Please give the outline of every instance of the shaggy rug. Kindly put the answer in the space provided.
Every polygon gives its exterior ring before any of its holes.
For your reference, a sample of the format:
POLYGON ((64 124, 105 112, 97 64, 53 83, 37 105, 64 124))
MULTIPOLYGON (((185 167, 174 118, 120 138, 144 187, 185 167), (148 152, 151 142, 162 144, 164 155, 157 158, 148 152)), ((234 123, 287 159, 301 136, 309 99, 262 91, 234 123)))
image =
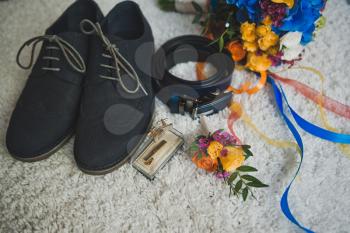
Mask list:
MULTIPOLYGON (((195 168, 186 151, 195 134, 201 132, 201 125, 187 116, 171 115, 166 107, 157 100, 156 113, 158 118, 167 118, 175 123, 176 128, 184 133, 186 142, 184 147, 159 173, 154 181, 150 182, 128 164, 113 173, 103 176, 91 176, 83 174, 75 165, 72 152, 73 139, 49 159, 35 163, 22 163, 9 157, 3 142, 0 147, 0 232, 184 232, 300 232, 297 228, 284 217, 279 206, 280 197, 296 170, 299 159, 295 151, 277 149, 266 144, 240 120, 235 126, 236 132, 246 144, 251 144, 255 156, 249 163, 260 169, 257 175, 271 187, 256 191, 257 200, 251 199, 245 203, 229 196, 226 187, 214 177, 195 168)), ((300 130, 305 144, 305 159, 300 173, 290 192, 290 207, 300 221, 317 232, 350 232, 350 168, 350 159, 341 153, 337 145, 313 137, 300 130)), ((41 34, 73 0, 10 0, 0 3, 0 136, 0 141, 4 142, 7 125, 15 103, 25 83, 28 72, 20 69, 14 61, 18 47, 27 39, 41 34)), ((326 94, 341 102, 350 104, 350 54, 349 37, 350 7, 345 0, 329 1, 325 14, 328 24, 317 36, 317 40, 307 47, 301 64, 320 69, 326 76, 326 94)), ((277 112, 270 87, 268 85, 264 90, 253 96, 238 96, 234 98, 243 102, 246 111, 257 125, 272 138, 294 140, 277 112)), ((185 34, 199 34, 199 27, 191 24, 192 16, 164 12, 158 9, 154 0, 138 0, 153 29, 157 48, 168 39, 185 34)), ((292 106, 305 118, 320 125, 317 106, 295 93, 291 88, 285 87, 286 92, 292 106)), ((206 119, 209 130, 227 128, 226 121, 229 112, 227 110, 206 119)), ((314 75, 296 71, 290 71, 285 75, 297 79, 315 88, 321 87, 319 81, 314 75)), ((329 113, 327 114, 334 126, 346 133, 350 133, 350 122, 329 113)), ((108 12, 119 0, 97 0, 104 13, 108 12)), ((246 73, 235 71, 233 83, 237 84, 246 73)))

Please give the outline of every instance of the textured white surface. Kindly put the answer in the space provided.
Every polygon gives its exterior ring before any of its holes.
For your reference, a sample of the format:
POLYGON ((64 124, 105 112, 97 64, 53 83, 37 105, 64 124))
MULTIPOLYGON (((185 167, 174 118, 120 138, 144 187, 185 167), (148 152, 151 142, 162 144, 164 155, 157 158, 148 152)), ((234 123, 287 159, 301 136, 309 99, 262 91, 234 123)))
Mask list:
MULTIPOLYGON (((229 199, 226 187, 213 177, 196 169, 185 152, 180 152, 162 170, 153 182, 148 181, 128 164, 108 175, 96 177, 85 175, 76 168, 72 153, 72 140, 58 152, 45 161, 29 164, 16 161, 9 156, 2 142, 0 149, 0 232, 167 232, 299 232, 296 228, 286 220, 279 208, 279 201, 283 191, 295 171, 299 159, 295 152, 277 149, 265 144, 240 121, 235 125, 237 133, 245 143, 251 144, 256 156, 249 162, 260 169, 258 176, 270 184, 270 188, 257 191, 258 201, 251 200, 245 204, 235 199, 229 199)), ((290 201, 292 210, 302 223, 318 232, 350 232, 350 220, 349 216, 350 204, 350 160, 340 153, 337 146, 302 133, 305 145, 305 158, 300 175, 291 190, 290 201)), ((3 142, 11 111, 24 85, 27 73, 15 65, 15 56, 18 48, 26 39, 41 34, 62 12, 73 0, 10 0, 6 2, 0 2, 0 71, 0 141, 3 142)), ((350 7, 345 0, 329 1, 325 14, 328 20, 327 26, 318 36, 316 41, 308 46, 302 64, 320 69, 326 76, 326 94, 344 103, 350 104, 350 78, 349 13, 350 7)), ((172 37, 184 34, 198 33, 199 29, 191 23, 192 16, 163 12, 156 7, 155 1, 140 0, 139 3, 153 28, 157 47, 172 37)), ((257 124, 273 138, 293 139, 277 112, 269 86, 260 93, 250 97, 244 96, 235 98, 242 98, 246 110, 257 124)), ((185 134, 187 145, 200 130, 200 125, 186 116, 170 115, 166 107, 157 101, 157 118, 166 117, 175 122, 176 127, 185 134)), ((320 123, 316 106, 297 94, 286 86, 286 91, 292 105, 302 116, 316 123, 320 123)), ((228 112, 225 111, 206 120, 210 129, 225 128, 228 112)), ((320 86, 315 76, 291 70, 290 77, 296 78, 316 88, 320 86)), ((336 127, 350 134, 350 123, 329 113, 328 115, 336 127)), ((114 6, 117 0, 98 0, 105 14, 114 6)), ((235 72, 235 84, 246 74, 235 72)))

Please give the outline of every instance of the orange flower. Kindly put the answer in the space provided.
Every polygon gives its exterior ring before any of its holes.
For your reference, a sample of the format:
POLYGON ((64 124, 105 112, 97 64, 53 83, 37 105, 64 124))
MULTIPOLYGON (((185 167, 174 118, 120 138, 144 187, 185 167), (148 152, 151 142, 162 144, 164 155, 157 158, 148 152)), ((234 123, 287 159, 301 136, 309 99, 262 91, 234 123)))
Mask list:
POLYGON ((221 152, 222 148, 223 150, 223 145, 220 143, 216 141, 212 141, 211 143, 210 141, 209 147, 208 145, 207 151, 210 157, 214 160, 215 160, 220 156, 221 152))
MULTIPOLYGON (((199 160, 198 155, 199 154, 197 154, 192 157, 192 161, 198 168, 206 170, 208 172, 215 172, 217 169, 218 163, 217 159, 213 159, 209 156, 203 155, 202 153, 202 156, 199 160)), ((199 153, 201 153, 200 151, 199 153)))
POLYGON ((230 52, 232 56, 232 59, 237 62, 241 60, 246 56, 246 52, 243 48, 242 44, 240 42, 236 41, 231 41, 227 46, 227 48, 230 52))
POLYGON ((241 148, 237 148, 232 146, 228 146, 223 149, 228 151, 227 152, 225 156, 220 156, 220 159, 223 166, 223 169, 228 172, 230 172, 241 166, 245 160, 245 158, 243 154, 243 150, 241 148))
POLYGON ((268 58, 267 54, 258 55, 254 53, 248 53, 247 59, 247 63, 246 65, 250 70, 258 72, 266 71, 271 65, 272 64, 270 59, 268 58))

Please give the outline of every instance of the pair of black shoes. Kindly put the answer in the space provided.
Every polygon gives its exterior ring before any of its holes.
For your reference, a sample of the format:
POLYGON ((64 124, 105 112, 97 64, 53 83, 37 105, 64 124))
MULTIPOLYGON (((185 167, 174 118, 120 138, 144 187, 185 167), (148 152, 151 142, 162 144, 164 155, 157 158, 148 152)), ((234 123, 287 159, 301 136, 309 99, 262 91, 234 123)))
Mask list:
POLYGON ((21 48, 17 57, 17 61, 22 68, 32 68, 35 47, 39 42, 43 42, 38 58, 33 67, 23 91, 13 112, 7 132, 6 141, 8 150, 12 156, 20 160, 30 162, 45 159, 63 145, 71 136, 75 134, 74 154, 78 167, 86 173, 95 174, 106 174, 126 162, 146 133, 151 122, 154 108, 154 97, 151 82, 150 70, 151 60, 154 50, 154 42, 150 26, 144 17, 138 5, 131 1, 125 1, 117 4, 105 18, 96 3, 92 0, 78 0, 70 6, 54 24, 48 28, 44 36, 36 37, 26 42, 21 48), (31 46, 31 59, 28 66, 22 65, 19 57, 22 49, 27 46, 31 46))

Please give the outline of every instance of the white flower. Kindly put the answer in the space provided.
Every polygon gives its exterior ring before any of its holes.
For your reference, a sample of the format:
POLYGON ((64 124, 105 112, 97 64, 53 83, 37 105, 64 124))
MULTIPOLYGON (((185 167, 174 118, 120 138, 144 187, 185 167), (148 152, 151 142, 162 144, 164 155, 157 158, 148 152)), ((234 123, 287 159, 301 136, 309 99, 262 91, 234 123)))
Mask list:
POLYGON ((280 46, 283 46, 288 48, 297 46, 298 44, 299 46, 302 37, 302 33, 298 32, 290 32, 286 34, 280 39, 280 46))
POLYGON ((283 50, 283 54, 282 59, 285 60, 290 61, 298 58, 299 54, 301 54, 304 48, 303 46, 299 44, 299 45, 296 46, 291 48, 286 48, 286 46, 283 50))
POLYGON ((290 32, 286 34, 280 39, 280 49, 283 50, 283 54, 284 53, 282 57, 283 60, 293 60, 297 58, 298 58, 299 54, 302 53, 304 47, 300 44, 302 36, 302 33, 298 32, 290 32))

